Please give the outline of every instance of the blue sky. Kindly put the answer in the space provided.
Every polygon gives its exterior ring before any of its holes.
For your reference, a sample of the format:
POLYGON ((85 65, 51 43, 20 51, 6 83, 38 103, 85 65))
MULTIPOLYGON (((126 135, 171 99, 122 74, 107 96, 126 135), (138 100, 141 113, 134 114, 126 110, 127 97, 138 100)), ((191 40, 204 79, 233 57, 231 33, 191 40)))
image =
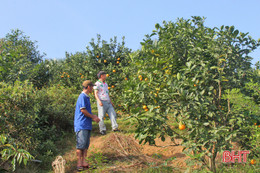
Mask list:
MULTIPOLYGON (((234 25, 240 32, 248 32, 256 41, 260 36, 260 13, 259 15, 260 0, 170 0, 91 0, 4 0, 0 0, 0 14, 1 18, 0 33, 0 38, 3 37, 13 29, 20 29, 33 40, 38 41, 39 50, 47 54, 46 58, 65 58, 65 52, 74 53, 78 51, 85 51, 86 46, 90 42, 91 38, 96 38, 96 34, 101 34, 102 39, 108 40, 116 35, 120 41, 122 36, 126 36, 126 46, 134 50, 140 48, 140 43, 143 39, 145 34, 150 34, 154 28, 155 23, 162 23, 163 20, 172 21, 182 17, 187 19, 193 16, 206 16, 206 25, 210 27, 225 25, 234 25)), ((250 55, 254 57, 253 63, 260 59, 260 50, 258 49, 250 55)))

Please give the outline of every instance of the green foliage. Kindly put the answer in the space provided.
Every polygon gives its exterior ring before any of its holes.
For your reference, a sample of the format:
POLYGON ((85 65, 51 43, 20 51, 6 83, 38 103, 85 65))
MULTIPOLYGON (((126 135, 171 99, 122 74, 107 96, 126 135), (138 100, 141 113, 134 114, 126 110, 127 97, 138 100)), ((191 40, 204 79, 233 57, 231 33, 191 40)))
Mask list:
POLYGON ((6 35, 6 37, 0 40, 0 81, 13 82, 14 82, 18 79, 23 81, 29 78, 28 77, 28 76, 37 64, 41 62, 44 55, 41 55, 37 49, 36 42, 31 41, 28 37, 24 35, 22 31, 18 30, 12 30, 11 33, 6 35))
MULTIPOLYGON (((164 141, 166 135, 173 137, 182 138, 186 154, 190 155, 191 159, 200 161, 213 172, 216 172, 216 167, 215 160, 217 153, 231 148, 231 142, 246 132, 259 115, 259 104, 253 101, 250 95, 239 95, 240 90, 233 90, 237 95, 237 101, 233 103, 233 98, 223 97, 223 93, 236 88, 244 88, 252 77, 252 72, 249 53, 257 48, 260 44, 249 36, 234 29, 234 27, 224 26, 220 28, 209 28, 204 25, 204 19, 199 17, 194 17, 190 20, 178 19, 175 23, 169 22, 163 22, 163 27, 156 23, 156 28, 151 35, 147 35, 147 37, 142 44, 142 50, 132 55, 132 62, 130 67, 125 69, 125 73, 130 72, 130 78, 132 80, 125 83, 125 94, 123 94, 125 101, 125 105, 133 116, 138 122, 136 133, 136 137, 142 142, 155 144, 155 138, 159 136, 164 141), (169 122, 173 119, 179 123, 186 125, 187 129, 183 135, 176 131, 169 122), (239 109, 241 106, 234 104, 239 102, 242 104, 243 109, 239 109), (158 41, 152 41, 153 36, 158 37, 158 41), (140 105, 146 105, 148 109, 143 109, 140 105), (207 161, 208 157, 211 160, 210 165, 207 161)), ((251 91, 251 95, 255 95, 254 91, 247 89, 251 91)))
POLYGON ((101 40, 101 36, 98 34, 96 42, 93 38, 87 48, 87 52, 79 52, 72 54, 66 53, 66 58, 63 60, 52 60, 48 63, 50 67, 48 71, 50 76, 50 84, 58 84, 61 86, 75 87, 79 90, 81 90, 81 85, 84 80, 88 79, 93 81, 93 82, 97 81, 97 73, 102 70, 107 72, 110 75, 107 78, 107 82, 110 87, 110 94, 112 99, 117 106, 121 101, 122 103, 122 98, 116 93, 121 93, 123 90, 121 83, 127 76, 126 74, 122 73, 123 69, 129 65, 129 54, 131 50, 125 47, 124 37, 121 43, 117 43, 117 38, 111 39, 109 43, 107 41, 101 40), (117 72, 113 72, 114 69, 117 72), (114 86, 114 88, 111 87, 114 86))
POLYGON ((31 83, 27 81, 21 82, 17 81, 12 85, 4 83, 0 83, 0 94, 1 92, 0 100, 1 104, 0 111, 3 114, 0 118, 1 134, 7 134, 12 139, 13 139, 11 144, 29 151, 36 159, 46 160, 45 157, 53 157, 57 152, 55 142, 59 140, 64 131, 72 131, 73 127, 73 120, 75 108, 75 103, 78 95, 75 89, 62 87, 55 85, 49 88, 42 88, 41 90, 35 89, 31 83))
POLYGON ((7 136, 3 134, 1 134, 0 137, 0 155, 2 156, 0 164, 1 167, 7 160, 11 159, 12 169, 13 172, 16 168, 16 165, 18 162, 19 166, 22 162, 25 165, 27 165, 27 162, 34 157, 27 151, 18 147, 18 146, 11 144, 10 145, 10 141, 12 141, 12 139, 9 139, 9 142, 7 136))
MULTIPOLYGON (((65 131, 72 130, 75 105, 83 81, 89 79, 95 82, 97 72, 103 70, 108 73, 107 82, 110 88, 110 95, 117 109, 130 115, 126 118, 135 123, 131 130, 136 129, 136 137, 141 142, 155 144, 155 138, 159 137, 164 141, 166 136, 173 138, 182 138, 186 153, 190 156, 192 161, 199 161, 202 166, 216 173, 216 155, 224 150, 228 150, 232 147, 231 142, 236 140, 246 149, 251 151, 250 158, 258 158, 260 154, 259 149, 259 127, 252 124, 260 124, 259 114, 260 92, 260 65, 258 61, 255 69, 251 67, 251 58, 248 54, 259 47, 260 42, 253 39, 246 33, 239 32, 234 26, 222 26, 218 28, 209 28, 204 25, 204 18, 198 17, 193 17, 189 20, 179 19, 175 22, 165 22, 155 25, 155 30, 143 40, 141 49, 133 52, 125 46, 124 37, 121 43, 117 43, 116 36, 108 42, 101 39, 99 34, 96 41, 92 39, 85 52, 78 52, 74 54, 66 53, 66 58, 59 60, 42 60, 42 56, 37 49, 36 42, 33 42, 19 30, 13 31, 0 41, 0 113, 1 136, 8 139, 3 144, 1 151, 2 158, 6 161, 11 159, 13 164, 32 159, 27 150, 34 156, 48 164, 48 160, 56 154, 56 141, 65 131), (176 123, 185 124, 186 130, 176 130, 176 123), (210 164, 206 161, 210 159, 210 164)), ((98 152, 91 160, 97 165, 101 164, 107 160, 98 152)), ((162 170, 168 171, 168 167, 162 167, 162 170)))
POLYGON ((90 170, 92 169, 96 169, 98 167, 102 166, 106 163, 108 162, 108 161, 107 157, 102 154, 101 152, 97 152, 97 153, 92 152, 90 157, 87 158, 87 162, 91 165, 90 170))

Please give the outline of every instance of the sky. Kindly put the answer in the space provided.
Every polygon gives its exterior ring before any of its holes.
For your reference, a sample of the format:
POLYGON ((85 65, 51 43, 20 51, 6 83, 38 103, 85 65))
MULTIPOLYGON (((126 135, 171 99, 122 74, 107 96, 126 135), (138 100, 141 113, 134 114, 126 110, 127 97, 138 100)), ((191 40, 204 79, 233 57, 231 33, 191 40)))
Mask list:
MULTIPOLYGON (((92 38, 96 38, 97 34, 101 35, 102 39, 108 41, 116 35, 119 42, 124 35, 125 37, 126 46, 134 50, 141 48, 140 43, 144 39, 144 35, 152 33, 156 23, 160 24, 164 21, 176 21, 177 18, 183 18, 188 19, 192 16, 202 16, 206 17, 205 25, 209 27, 219 27, 223 25, 233 26, 241 32, 247 32, 256 40, 260 38, 260 15, 259 10, 260 4, 260 0, 164 0, 73 0, 0 0, 0 14, 1 18, 0 29, 0 38, 4 37, 8 33, 13 29, 19 29, 23 31, 25 35, 29 36, 31 40, 37 41, 38 48, 41 53, 46 53, 45 58, 50 59, 65 58, 65 52, 74 53, 78 51, 85 51, 88 44, 92 38)), ((260 48, 250 54, 253 58, 253 63, 260 60, 260 48)))

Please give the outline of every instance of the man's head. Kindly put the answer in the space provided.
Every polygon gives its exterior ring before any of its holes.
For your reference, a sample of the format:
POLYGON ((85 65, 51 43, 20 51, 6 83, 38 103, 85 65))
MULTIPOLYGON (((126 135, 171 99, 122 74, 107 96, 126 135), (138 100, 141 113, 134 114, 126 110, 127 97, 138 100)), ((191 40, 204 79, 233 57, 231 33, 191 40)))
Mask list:
POLYGON ((87 80, 82 83, 83 91, 88 91, 86 92, 91 93, 93 89, 94 84, 89 80, 87 80))
POLYGON ((106 80, 106 72, 102 71, 100 71, 97 75, 98 79, 102 79, 100 80, 104 81, 106 80))

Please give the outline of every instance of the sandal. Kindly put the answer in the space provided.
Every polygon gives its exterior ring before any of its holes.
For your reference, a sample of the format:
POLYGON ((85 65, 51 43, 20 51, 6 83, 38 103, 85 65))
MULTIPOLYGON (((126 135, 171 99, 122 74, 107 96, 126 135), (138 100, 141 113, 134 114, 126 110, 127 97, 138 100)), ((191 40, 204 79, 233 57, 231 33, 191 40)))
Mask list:
POLYGON ((78 168, 77 166, 77 171, 80 172, 84 170, 84 167, 80 166, 78 168))

